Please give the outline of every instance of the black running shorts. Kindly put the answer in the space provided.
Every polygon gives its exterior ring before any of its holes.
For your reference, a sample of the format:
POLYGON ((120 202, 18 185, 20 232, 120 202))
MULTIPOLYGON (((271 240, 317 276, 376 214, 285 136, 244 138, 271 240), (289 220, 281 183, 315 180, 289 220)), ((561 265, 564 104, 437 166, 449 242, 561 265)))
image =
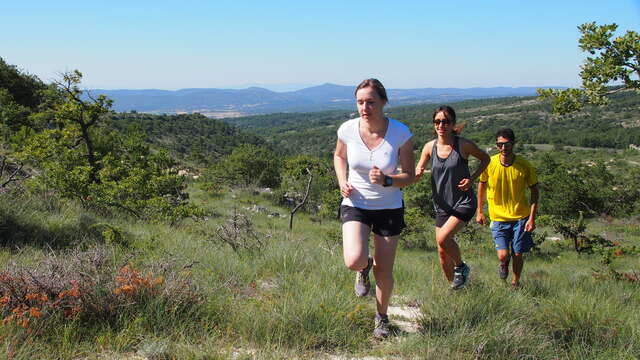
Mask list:
POLYGON ((446 222, 451 215, 465 222, 469 222, 474 216, 476 211, 476 207, 460 207, 448 213, 440 209, 436 210, 435 221, 435 227, 442 227, 446 222))
POLYGON ((373 210, 363 209, 346 205, 340 205, 340 217, 343 224, 349 221, 355 221, 363 223, 371 228, 374 234, 387 237, 399 235, 404 227, 406 226, 404 220, 404 208, 373 210))

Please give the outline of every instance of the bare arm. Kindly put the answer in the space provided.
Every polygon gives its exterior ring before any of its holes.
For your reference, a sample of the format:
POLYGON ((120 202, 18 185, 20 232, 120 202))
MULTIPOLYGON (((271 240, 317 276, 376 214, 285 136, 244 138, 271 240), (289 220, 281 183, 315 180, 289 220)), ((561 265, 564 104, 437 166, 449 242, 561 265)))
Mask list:
POLYGON ((530 193, 530 215, 528 220, 525 226, 525 231, 532 232, 535 228, 535 218, 537 214, 538 201, 539 197, 539 189, 538 184, 534 184, 533 186, 529 187, 530 193))
POLYGON ((474 143, 470 141, 465 139, 462 146, 463 153, 476 157, 480 162, 478 167, 471 176, 470 179, 464 179, 457 185, 460 189, 465 191, 469 189, 474 181, 479 177, 488 165, 490 161, 490 156, 486 152, 482 150, 474 143))
POLYGON ((347 149, 346 145, 339 138, 336 144, 336 148, 334 154, 334 167, 339 184, 342 197, 348 197, 353 190, 352 186, 348 183, 347 173, 348 175, 347 149))
POLYGON ((477 210, 476 221, 478 224, 485 225, 486 223, 486 217, 483 212, 485 192, 486 192, 486 186, 487 186, 486 182, 485 182, 480 181, 478 185, 477 196, 477 202, 478 206, 477 210))
POLYGON ((479 177, 489 164, 491 159, 489 155, 484 151, 478 147, 475 143, 467 140, 464 144, 464 149, 466 153, 475 157, 481 162, 478 167, 471 176, 471 180, 474 181, 479 177))
POLYGON ((401 167, 401 173, 394 175, 388 175, 393 178, 393 187, 403 187, 412 184, 415 180, 415 171, 414 166, 415 162, 415 158, 413 150, 413 145, 410 139, 399 149, 399 159, 401 167))
POLYGON ((424 145, 421 155, 415 170, 415 182, 419 181, 422 176, 429 161, 431 156, 431 151, 433 144, 431 141, 424 145))

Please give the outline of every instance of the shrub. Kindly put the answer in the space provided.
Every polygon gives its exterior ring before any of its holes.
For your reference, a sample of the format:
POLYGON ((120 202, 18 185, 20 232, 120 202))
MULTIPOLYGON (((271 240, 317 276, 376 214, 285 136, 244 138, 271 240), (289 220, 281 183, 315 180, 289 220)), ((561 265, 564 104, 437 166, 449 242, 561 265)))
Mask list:
POLYGON ((235 208, 233 214, 227 219, 225 223, 217 227, 214 235, 208 235, 207 239, 216 244, 228 245, 237 254, 241 256, 254 253, 259 252, 267 245, 267 237, 255 231, 251 220, 247 215, 237 212, 235 208))
POLYGON ((637 209, 640 202, 640 187, 635 179, 640 173, 636 168, 625 174, 613 174, 604 163, 596 161, 586 164, 580 163, 576 164, 575 160, 564 162, 553 157, 549 153, 545 153, 538 162, 536 167, 538 172, 541 188, 540 209, 541 213, 553 215, 560 218, 567 219, 575 218, 581 212, 588 216, 596 216, 601 214, 612 215, 627 215, 637 209))
POLYGON ((420 209, 415 207, 405 209, 405 222, 406 226, 403 230, 400 240, 400 244, 404 247, 410 249, 422 249, 424 250, 433 248, 435 242, 434 237, 433 225, 432 221, 425 216, 420 209))
POLYGON ((171 272, 171 268, 165 267, 163 274, 144 274, 130 265, 126 265, 119 269, 107 260, 111 257, 104 248, 98 247, 84 252, 75 251, 65 254, 51 255, 38 265, 33 267, 20 267, 12 264, 0 274, 0 308, 4 324, 15 324, 31 332, 44 329, 35 324, 46 325, 45 319, 57 318, 67 321, 77 321, 81 324, 92 324, 98 319, 108 323, 117 324, 140 311, 144 311, 144 305, 152 302, 165 307, 166 314, 178 313, 188 307, 197 305, 199 298, 189 280, 181 276, 177 276, 171 272))
POLYGON ((126 247, 130 244, 128 240, 121 229, 113 225, 106 223, 96 223, 89 226, 89 230, 93 231, 99 234, 99 235, 106 244, 117 245, 121 245, 126 247))
POLYGON ((280 161, 276 155, 270 150, 265 147, 248 144, 244 144, 235 148, 232 153, 223 157, 206 171, 205 176, 207 181, 225 184, 234 187, 242 186, 247 187, 253 185, 268 187, 277 187, 280 183, 280 161))
POLYGON ((432 197, 432 190, 428 175, 425 175, 419 182, 411 186, 409 186, 403 189, 405 204, 406 208, 417 208, 428 217, 435 218, 435 212, 432 197))

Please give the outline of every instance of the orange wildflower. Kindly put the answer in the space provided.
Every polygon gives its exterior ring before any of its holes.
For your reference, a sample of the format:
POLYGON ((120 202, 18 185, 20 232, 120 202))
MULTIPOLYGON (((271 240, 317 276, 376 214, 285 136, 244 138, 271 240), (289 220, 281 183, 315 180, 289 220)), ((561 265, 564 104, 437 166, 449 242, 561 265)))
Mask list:
POLYGON ((29 318, 23 318, 21 322, 20 320, 18 324, 23 327, 26 328, 28 327, 30 320, 29 318))
POLYGON ((132 293, 136 290, 134 286, 130 285, 124 285, 120 287, 116 289, 115 289, 114 293, 117 295, 119 295, 123 293, 132 293))
POLYGON ((30 293, 26 295, 25 296, 25 300, 29 301, 39 299, 40 295, 36 293, 30 293))
POLYGON ((3 325, 5 325, 9 323, 13 320, 15 316, 13 315, 11 315, 2 320, 3 325))
POLYGON ((37 307, 31 307, 29 310, 29 315, 34 318, 39 318, 43 315, 42 314, 37 307))

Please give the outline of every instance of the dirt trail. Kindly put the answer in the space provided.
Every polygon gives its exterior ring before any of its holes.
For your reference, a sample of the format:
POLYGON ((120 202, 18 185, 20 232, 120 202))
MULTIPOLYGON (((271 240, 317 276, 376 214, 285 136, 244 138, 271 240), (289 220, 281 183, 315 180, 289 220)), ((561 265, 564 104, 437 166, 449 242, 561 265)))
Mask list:
POLYGON ((417 322, 421 315, 420 308, 414 305, 401 305, 399 306, 389 306, 388 313, 392 324, 397 326, 403 333, 411 334, 419 332, 419 326, 417 322))

